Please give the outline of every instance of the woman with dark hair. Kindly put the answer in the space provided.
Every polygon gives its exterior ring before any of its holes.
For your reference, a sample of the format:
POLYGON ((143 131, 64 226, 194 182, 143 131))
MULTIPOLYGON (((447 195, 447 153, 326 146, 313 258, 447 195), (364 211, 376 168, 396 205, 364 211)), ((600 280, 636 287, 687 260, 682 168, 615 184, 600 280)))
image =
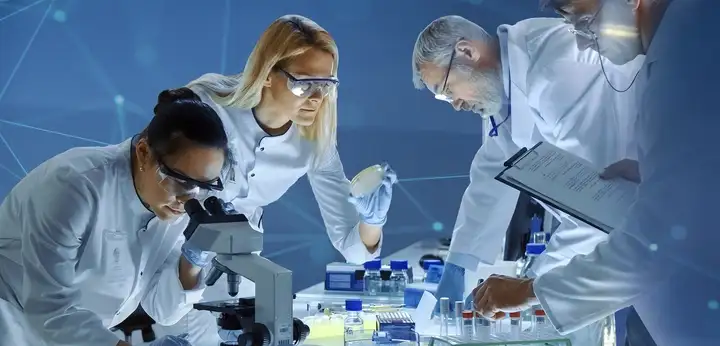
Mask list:
MULTIPOLYGON (((164 91, 159 95, 154 117, 141 133, 116 146, 73 148, 42 163, 19 182, 0 205, 0 345, 19 345, 128 346, 107 329, 123 321, 140 305, 157 323, 169 325, 175 323, 192 308, 192 304, 200 300, 204 287, 200 275, 208 255, 186 246, 182 235, 187 218, 181 218, 186 200, 223 189, 222 174, 231 161, 226 133, 218 114, 188 88, 164 91)), ((183 345, 188 343, 179 337, 165 336, 151 345, 183 345)))

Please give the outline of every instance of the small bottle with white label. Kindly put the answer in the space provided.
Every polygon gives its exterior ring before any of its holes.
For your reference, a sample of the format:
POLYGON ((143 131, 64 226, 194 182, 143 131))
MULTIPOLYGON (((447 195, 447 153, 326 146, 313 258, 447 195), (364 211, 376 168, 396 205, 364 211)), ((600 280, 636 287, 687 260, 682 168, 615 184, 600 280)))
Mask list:
POLYGON ((478 341, 484 341, 489 340, 491 333, 491 326, 490 321, 482 316, 479 312, 475 312, 474 323, 475 321, 475 339, 478 341))
POLYGON ((473 339, 474 335, 474 321, 473 317, 474 315, 473 311, 466 310, 462 312, 462 324, 461 335, 463 338, 468 340, 473 339))
POLYGON ((521 312, 514 312, 510 313, 510 330, 511 338, 514 340, 519 340, 521 334, 522 328, 522 319, 521 312))

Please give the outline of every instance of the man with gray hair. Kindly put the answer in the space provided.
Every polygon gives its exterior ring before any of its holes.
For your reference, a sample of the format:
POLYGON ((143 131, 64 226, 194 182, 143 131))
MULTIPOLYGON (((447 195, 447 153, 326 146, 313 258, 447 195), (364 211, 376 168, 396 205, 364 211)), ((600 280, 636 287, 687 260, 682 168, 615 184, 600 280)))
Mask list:
MULTIPOLYGON (((419 35, 415 45, 412 62, 414 84, 419 89, 428 88, 437 99, 448 102, 457 110, 470 111, 482 115, 489 130, 471 165, 470 184, 463 195, 443 276, 438 288, 438 296, 462 301, 466 292, 465 281, 466 271, 474 273, 480 263, 493 264, 500 251, 504 232, 512 216, 519 192, 494 180, 506 160, 520 149, 544 141, 569 151, 601 167, 605 167, 622 159, 635 157, 635 145, 626 138, 635 121, 634 96, 615 93, 606 82, 598 52, 579 49, 568 25, 558 18, 536 18, 498 27, 496 38, 476 24, 460 16, 447 16, 434 20, 419 35)), ((546 207, 562 223, 551 238, 546 251, 533 265, 528 276, 533 277, 567 263, 575 255, 589 252, 607 237, 604 233, 574 218, 546 207)), ((600 323, 596 323, 572 335, 574 345, 598 345, 600 341, 600 323)), ((616 67, 605 61, 607 77, 620 83, 629 83, 639 63, 616 67)))

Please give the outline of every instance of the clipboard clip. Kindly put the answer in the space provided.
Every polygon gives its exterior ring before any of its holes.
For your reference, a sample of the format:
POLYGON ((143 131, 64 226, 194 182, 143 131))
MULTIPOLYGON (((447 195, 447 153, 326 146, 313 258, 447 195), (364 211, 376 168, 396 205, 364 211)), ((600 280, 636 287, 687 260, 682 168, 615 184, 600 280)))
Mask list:
POLYGON ((526 147, 521 148, 518 152, 513 155, 507 160, 503 163, 504 167, 509 168, 514 166, 516 162, 527 155, 528 153, 533 151, 540 146, 543 142, 539 142, 529 149, 526 147))

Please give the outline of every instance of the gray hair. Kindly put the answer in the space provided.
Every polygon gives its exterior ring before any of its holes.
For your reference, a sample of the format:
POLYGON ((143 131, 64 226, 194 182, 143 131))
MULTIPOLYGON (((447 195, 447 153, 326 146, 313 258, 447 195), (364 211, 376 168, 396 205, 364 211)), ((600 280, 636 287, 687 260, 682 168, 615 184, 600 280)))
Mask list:
POLYGON ((487 42, 493 40, 493 37, 486 31, 478 25, 460 16, 452 15, 438 18, 432 22, 419 34, 414 46, 412 63, 414 84, 417 89, 423 89, 426 87, 421 78, 420 69, 424 64, 429 64, 441 67, 446 66, 450 63, 450 57, 457 42, 462 39, 487 42))

